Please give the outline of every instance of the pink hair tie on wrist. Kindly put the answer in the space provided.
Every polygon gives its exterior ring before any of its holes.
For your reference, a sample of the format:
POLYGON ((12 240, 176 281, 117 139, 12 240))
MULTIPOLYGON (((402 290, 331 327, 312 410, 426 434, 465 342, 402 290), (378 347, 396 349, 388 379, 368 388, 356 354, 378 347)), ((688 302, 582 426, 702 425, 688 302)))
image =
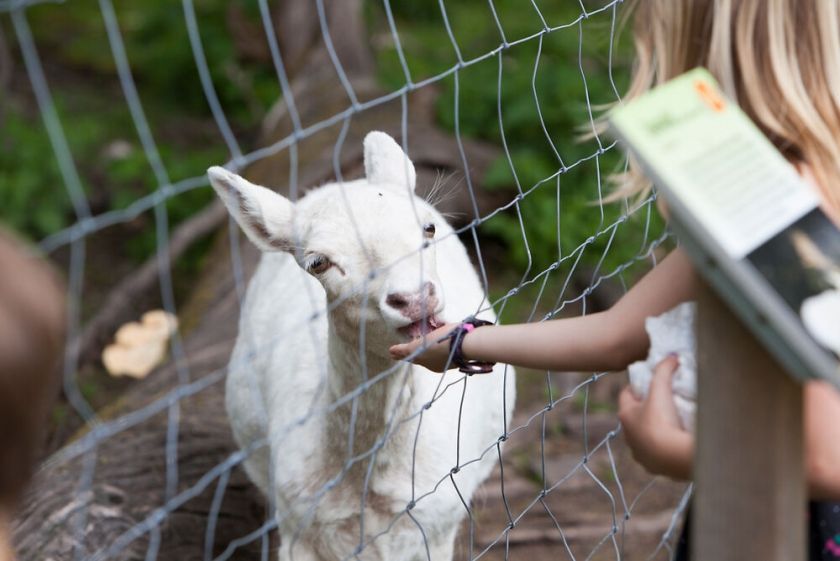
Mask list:
POLYGON ((492 322, 471 317, 461 322, 449 335, 450 341, 450 360, 452 364, 459 367, 460 371, 468 375, 488 373, 492 372, 495 362, 485 362, 467 359, 463 356, 462 347, 463 340, 467 334, 473 331, 478 327, 488 325, 492 325, 492 322))

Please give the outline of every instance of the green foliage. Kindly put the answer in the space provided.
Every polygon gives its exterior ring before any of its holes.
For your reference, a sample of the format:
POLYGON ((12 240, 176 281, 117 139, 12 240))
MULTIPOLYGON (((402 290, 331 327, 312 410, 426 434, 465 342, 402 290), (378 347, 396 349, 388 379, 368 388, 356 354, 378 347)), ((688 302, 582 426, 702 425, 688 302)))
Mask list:
MULTIPOLYGON (((144 102, 157 104, 169 111, 209 115, 209 108, 203 92, 185 21, 185 14, 180 2, 168 0, 145 0, 141 2, 113 2, 133 76, 144 102)), ((255 2, 244 0, 197 0, 193 2, 203 50, 216 92, 229 118, 241 126, 251 126, 257 123, 266 109, 280 94, 273 67, 258 61, 247 60, 237 54, 231 31, 232 14, 259 34, 262 30, 255 2)), ((45 5, 28 10, 31 25, 40 49, 69 66, 105 77, 116 75, 116 70, 98 0, 76 0, 71 9, 45 5)))
MULTIPOLYGON (((123 208, 157 188, 149 163, 137 141, 130 142, 133 126, 124 107, 117 105, 94 107, 79 102, 82 98, 96 105, 97 96, 77 96, 73 94, 57 96, 56 103, 65 134, 81 178, 86 197, 94 213, 123 208), (114 155, 107 154, 108 148, 115 143, 124 143, 124 152, 114 155)), ((36 241, 75 222, 75 215, 47 135, 39 115, 30 115, 12 103, 7 107, 3 127, 3 148, 0 152, 0 206, 4 223, 36 241)), ((181 151, 165 140, 157 145, 173 181, 201 173, 207 166, 225 159, 225 151, 219 145, 195 146, 186 151, 181 151)), ((188 217, 211 199, 210 189, 200 189, 184 193, 167 201, 170 222, 175 224, 188 217)), ((129 242, 126 248, 127 255, 140 260, 150 254, 156 243, 154 229, 148 229, 129 242)))
POLYGON ((56 164, 43 133, 38 127, 33 127, 21 115, 7 111, 4 123, 3 145, 0 151, 0 207, 5 221, 13 228, 37 237, 56 231, 64 225, 66 215, 71 207, 64 190, 58 188, 61 181, 56 164))
MULTIPOLYGON (((147 157, 143 151, 121 87, 97 0, 78 0, 71 9, 46 4, 33 7, 26 13, 42 60, 61 124, 82 182, 83 190, 94 214, 124 208, 158 188, 147 157), (110 148, 123 145, 115 154, 110 148)), ((148 0, 141 3, 115 2, 119 26, 140 98, 162 160, 172 183, 203 173, 208 166, 229 159, 226 147, 214 127, 195 65, 181 5, 164 0, 148 0)), ((4 108, 0 157, 0 205, 3 222, 36 241, 74 223, 76 218, 38 109, 30 98, 10 99, 4 108)), ((280 92, 272 66, 239 59, 228 28, 228 13, 239 6, 245 21, 259 26, 259 14, 253 11, 253 3, 243 1, 205 0, 194 2, 204 50, 219 99, 239 136, 254 127, 280 92)), ((213 198, 210 189, 196 189, 169 199, 166 204, 170 227, 189 217, 213 198)), ((125 242, 125 256, 137 260, 147 258, 158 244, 154 228, 144 227, 125 242)))
MULTIPOLYGON (((498 54, 476 62, 470 61, 502 45, 502 36, 488 4, 453 0, 444 3, 453 32, 467 66, 445 79, 437 108, 440 121, 453 132, 457 124, 462 135, 508 146, 510 157, 503 155, 490 168, 480 188, 506 191, 512 198, 525 192, 518 204, 481 225, 481 232, 504 240, 516 269, 540 271, 588 241, 581 262, 592 267, 604 257, 602 271, 608 272, 637 255, 643 241, 644 219, 633 219, 620 225, 611 245, 609 226, 627 210, 623 203, 599 203, 613 188, 606 178, 623 165, 623 157, 607 135, 593 136, 594 122, 607 106, 617 101, 617 94, 626 82, 630 56, 627 46, 613 44, 613 61, 609 60, 613 10, 590 13, 607 2, 585 2, 590 17, 582 17, 580 2, 570 0, 560 5, 537 1, 541 14, 528 2, 520 0, 494 0, 494 5, 508 45, 543 30, 542 15, 547 25, 564 27, 501 50, 498 54), (458 94, 457 117, 455 100, 456 78, 458 94), (610 79, 611 65, 616 87, 610 79), (499 106, 504 135, 500 126, 499 106)), ((396 22, 413 82, 451 70, 458 60, 436 2, 394 5, 396 22)), ((382 81, 395 89, 406 82, 394 45, 378 54, 382 81)), ((650 232, 661 232, 661 222, 654 221, 650 232)))

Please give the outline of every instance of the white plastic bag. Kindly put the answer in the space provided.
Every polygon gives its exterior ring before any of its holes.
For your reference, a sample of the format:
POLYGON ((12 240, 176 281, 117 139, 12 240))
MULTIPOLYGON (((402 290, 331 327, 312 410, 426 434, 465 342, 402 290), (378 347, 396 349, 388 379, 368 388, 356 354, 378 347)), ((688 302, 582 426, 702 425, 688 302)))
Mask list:
POLYGON ((696 340, 694 330, 694 319, 696 311, 696 302, 686 302, 657 317, 646 318, 645 326, 651 342, 649 354, 646 360, 635 362, 627 367, 632 390, 638 398, 643 399, 647 397, 654 368, 671 353, 678 355, 679 367, 674 375, 672 389, 677 410, 683 428, 694 433, 695 421, 697 385, 696 380, 696 340))

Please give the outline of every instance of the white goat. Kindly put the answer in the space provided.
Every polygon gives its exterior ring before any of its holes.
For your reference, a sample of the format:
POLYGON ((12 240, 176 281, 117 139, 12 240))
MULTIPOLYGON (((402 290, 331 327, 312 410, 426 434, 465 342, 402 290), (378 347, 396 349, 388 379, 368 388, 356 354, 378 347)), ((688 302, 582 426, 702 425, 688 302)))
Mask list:
POLYGON ((313 561, 348 559, 391 561, 416 560, 448 561, 452 558, 456 532, 467 511, 458 493, 467 503, 498 459, 492 446, 504 432, 514 404, 514 370, 498 365, 493 373, 465 378, 455 370, 441 376, 418 366, 392 362, 387 347, 435 326, 472 315, 486 299, 467 252, 452 229, 434 208, 413 194, 416 174, 412 163, 391 136, 373 131, 364 140, 365 179, 317 187, 296 203, 216 166, 207 171, 212 184, 249 238, 265 252, 247 291, 226 387, 227 410, 237 443, 245 449, 266 441, 244 463, 250 477, 274 502, 281 537, 280 560, 313 561))

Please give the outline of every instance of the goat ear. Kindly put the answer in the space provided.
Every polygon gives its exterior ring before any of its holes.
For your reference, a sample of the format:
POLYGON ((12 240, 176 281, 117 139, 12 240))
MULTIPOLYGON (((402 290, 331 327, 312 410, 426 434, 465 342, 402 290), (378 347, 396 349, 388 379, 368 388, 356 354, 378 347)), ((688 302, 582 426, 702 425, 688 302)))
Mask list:
POLYGON ((367 134, 364 140, 364 163, 367 180, 374 184, 383 184, 403 187, 407 185, 413 192, 416 184, 416 174, 414 165, 399 145, 392 137, 385 133, 374 131, 367 134))
POLYGON ((218 166, 208 168, 207 174, 211 184, 222 200, 229 211, 252 242, 262 251, 293 251, 292 224, 294 205, 286 198, 266 188, 252 183, 238 175, 218 166))

